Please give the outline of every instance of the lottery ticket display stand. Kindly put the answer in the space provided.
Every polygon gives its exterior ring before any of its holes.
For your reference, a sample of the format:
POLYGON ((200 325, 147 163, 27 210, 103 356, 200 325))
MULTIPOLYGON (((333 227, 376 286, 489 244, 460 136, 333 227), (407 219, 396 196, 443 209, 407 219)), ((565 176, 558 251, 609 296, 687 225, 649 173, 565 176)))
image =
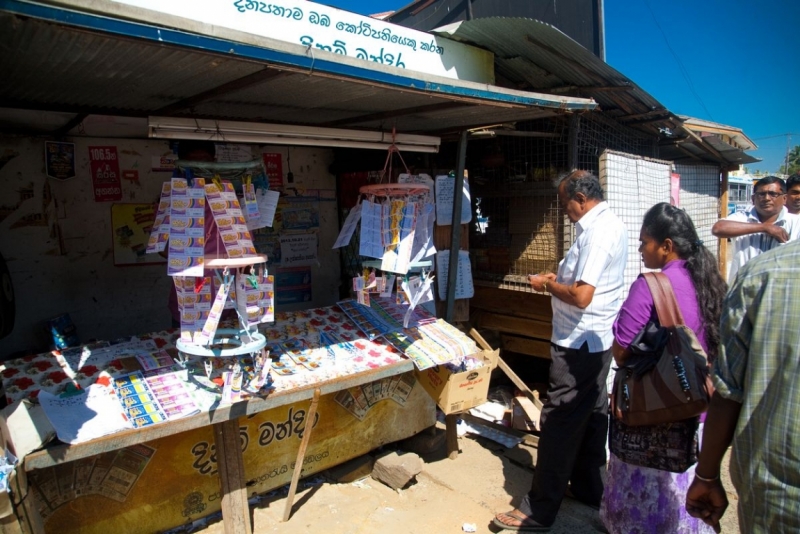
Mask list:
MULTIPOLYGON (((436 423, 434 403, 414 375, 413 364, 386 343, 368 341, 336 306, 278 315, 274 324, 258 329, 275 347, 295 338, 297 331, 308 332, 311 339, 323 326, 333 326, 335 334, 361 347, 351 367, 363 364, 365 370, 335 376, 333 369, 297 369, 294 375, 276 376, 272 388, 229 404, 220 403, 221 389, 208 382, 202 359, 190 358, 184 371, 179 363, 153 376, 184 375, 184 385, 197 400, 198 413, 73 444, 58 443, 26 455, 11 486, 12 495, 29 495, 18 505, 19 520, 34 532, 161 532, 203 518, 221 510, 226 532, 250 532, 247 498, 289 484, 296 466, 299 446, 307 427, 310 401, 319 389, 319 402, 312 425, 313 436, 303 457, 302 476, 316 473, 373 450, 382 445, 409 437, 436 423)), ((43 391, 58 392, 63 386, 54 375, 66 374, 71 358, 48 353, 7 362, 3 372, 10 402, 43 391)), ((125 377, 139 367, 137 358, 122 351, 100 369, 89 356, 76 381, 86 387, 100 376, 125 377)), ((166 331, 139 337, 139 343, 152 344, 171 354, 177 354, 175 347, 180 332, 166 331)), ((104 349, 94 350, 99 359, 104 349)))
POLYGON ((435 424, 435 405, 420 373, 456 358, 462 362, 479 352, 473 341, 448 324, 391 296, 373 295, 371 306, 347 299, 336 306, 276 314, 273 307, 274 281, 265 268, 266 257, 255 253, 246 228, 246 218, 230 183, 175 179, 164 187, 149 249, 168 251, 168 273, 175 281, 181 320, 177 329, 138 336, 122 343, 102 343, 10 360, 2 367, 3 384, 10 407, 5 424, 9 447, 23 457, 10 484, 19 523, 28 532, 164 532, 221 511, 226 532, 251 532, 248 499, 371 451, 379 446, 411 436, 435 424), (17 452, 26 436, 12 423, 21 416, 52 424, 43 450, 17 452), (217 255, 205 255, 202 239, 210 235, 224 246, 217 255), (23 402, 38 398, 39 405, 23 402), (211 234, 207 224, 217 225, 211 234))

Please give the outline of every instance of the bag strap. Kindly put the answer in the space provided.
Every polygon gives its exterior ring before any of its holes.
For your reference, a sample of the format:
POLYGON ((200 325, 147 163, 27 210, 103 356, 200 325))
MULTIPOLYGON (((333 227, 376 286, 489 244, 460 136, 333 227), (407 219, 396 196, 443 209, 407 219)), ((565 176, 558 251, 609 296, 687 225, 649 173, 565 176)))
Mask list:
POLYGON ((653 298, 660 325, 667 328, 675 326, 684 325, 682 314, 678 306, 671 283, 664 273, 657 273, 649 272, 643 274, 653 298))

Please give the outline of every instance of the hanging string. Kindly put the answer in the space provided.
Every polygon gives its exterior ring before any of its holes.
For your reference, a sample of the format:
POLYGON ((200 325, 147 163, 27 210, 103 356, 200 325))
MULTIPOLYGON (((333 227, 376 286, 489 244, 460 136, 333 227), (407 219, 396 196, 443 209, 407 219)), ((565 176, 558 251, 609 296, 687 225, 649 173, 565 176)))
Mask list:
POLYGON ((383 183, 384 179, 387 175, 387 167, 389 172, 389 177, 386 183, 391 183, 392 177, 392 154, 396 153, 400 159, 406 173, 411 174, 398 148, 395 143, 396 139, 396 128, 392 127, 392 142, 387 151, 387 156, 379 183, 383 183))

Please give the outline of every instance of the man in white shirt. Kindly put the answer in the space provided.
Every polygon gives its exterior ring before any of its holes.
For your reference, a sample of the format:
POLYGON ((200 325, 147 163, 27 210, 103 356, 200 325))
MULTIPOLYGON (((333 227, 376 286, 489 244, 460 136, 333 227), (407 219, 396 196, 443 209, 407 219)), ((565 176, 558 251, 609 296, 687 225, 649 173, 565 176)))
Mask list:
POLYGON ((611 361, 612 325, 623 301, 624 270, 627 259, 627 233, 623 223, 609 208, 597 177, 586 171, 573 171, 557 179, 559 201, 567 215, 577 228, 577 238, 559 265, 558 274, 532 275, 529 280, 533 290, 549 292, 552 296, 553 324, 551 343, 551 362, 548 396, 541 415, 542 431, 539 442, 536 468, 531 490, 514 510, 496 515, 493 523, 500 528, 530 532, 549 530, 555 519, 564 496, 569 495, 595 508, 599 507, 603 491, 602 473, 606 464, 605 448, 608 428, 608 393, 606 383, 611 361))
POLYGON ((744 212, 737 212, 715 223, 711 233, 718 238, 729 238, 734 240, 734 254, 728 275, 728 283, 733 282, 739 269, 750 260, 764 252, 800 237, 800 217, 789 213, 785 206, 786 198, 786 184, 782 179, 774 176, 770 176, 757 180, 752 197, 753 206, 744 212))

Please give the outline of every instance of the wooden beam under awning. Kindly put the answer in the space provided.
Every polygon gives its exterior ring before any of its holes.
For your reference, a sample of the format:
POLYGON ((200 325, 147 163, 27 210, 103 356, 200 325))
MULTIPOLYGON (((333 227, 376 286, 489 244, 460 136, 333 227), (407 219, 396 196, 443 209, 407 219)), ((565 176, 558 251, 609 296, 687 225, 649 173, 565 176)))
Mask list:
POLYGON ((713 147, 708 144, 704 142, 702 138, 685 126, 681 125, 680 129, 687 133, 696 143, 700 148, 712 155, 719 160, 720 165, 727 165, 728 161, 720 152, 713 147))

